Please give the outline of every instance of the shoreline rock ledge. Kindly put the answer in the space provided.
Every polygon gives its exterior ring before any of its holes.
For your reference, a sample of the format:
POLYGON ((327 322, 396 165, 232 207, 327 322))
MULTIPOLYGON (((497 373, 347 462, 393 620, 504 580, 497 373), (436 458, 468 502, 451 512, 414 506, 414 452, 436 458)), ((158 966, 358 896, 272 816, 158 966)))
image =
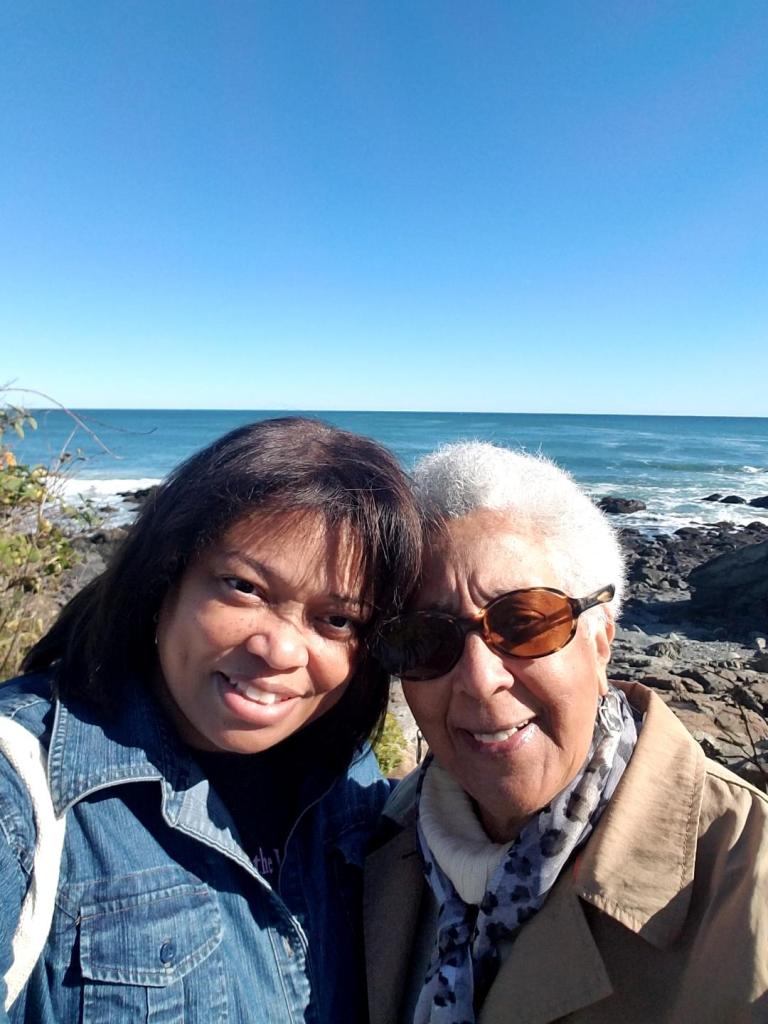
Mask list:
POLYGON ((645 536, 626 529, 620 534, 628 560, 629 583, 626 604, 617 632, 609 674, 618 681, 638 681, 656 690, 694 735, 706 754, 763 789, 768 787, 768 522, 759 521, 740 528, 728 522, 706 527, 685 527, 670 535, 645 536))

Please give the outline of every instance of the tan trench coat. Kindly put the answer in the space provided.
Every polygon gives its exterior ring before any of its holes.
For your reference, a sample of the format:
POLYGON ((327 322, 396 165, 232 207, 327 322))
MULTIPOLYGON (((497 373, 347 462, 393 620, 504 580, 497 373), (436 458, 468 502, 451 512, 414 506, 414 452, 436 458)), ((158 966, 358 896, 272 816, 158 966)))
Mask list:
MULTIPOLYGON (((611 802, 583 851, 561 876, 540 912, 524 927, 499 972, 479 1016, 480 1024, 541 1024, 566 1019, 574 1024, 737 1024, 768 1020, 768 797, 708 759, 664 703, 646 687, 636 684, 624 687, 633 705, 646 716, 633 757, 611 802)), ((414 823, 413 776, 396 791, 383 823, 384 838, 366 862, 365 917, 370 1024, 406 1024, 405 1004, 412 1001, 425 971, 434 936, 435 904, 422 876, 414 823)))

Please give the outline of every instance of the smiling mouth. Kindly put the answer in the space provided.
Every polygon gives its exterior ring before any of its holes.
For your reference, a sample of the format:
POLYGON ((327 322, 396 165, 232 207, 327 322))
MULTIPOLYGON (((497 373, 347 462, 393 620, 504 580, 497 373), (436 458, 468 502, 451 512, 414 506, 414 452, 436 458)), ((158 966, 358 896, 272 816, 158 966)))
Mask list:
POLYGON ((477 742, 487 744, 503 742, 507 740, 516 733, 524 728, 532 722, 533 717, 520 723, 508 729, 487 733, 474 732, 470 731, 470 734, 477 742))
POLYGON ((288 692, 276 692, 272 690, 263 689, 252 683, 227 676, 222 672, 217 673, 226 683, 230 687, 235 690, 240 696, 249 701, 264 706, 269 706, 294 699, 299 695, 288 692))

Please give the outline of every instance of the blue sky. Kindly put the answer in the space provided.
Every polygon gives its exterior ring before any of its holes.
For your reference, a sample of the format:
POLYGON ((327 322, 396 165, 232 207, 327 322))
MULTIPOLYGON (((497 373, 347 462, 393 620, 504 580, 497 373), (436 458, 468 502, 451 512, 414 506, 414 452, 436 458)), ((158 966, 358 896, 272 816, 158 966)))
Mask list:
POLYGON ((516 2, 217 0, 75 0, 66 4, 25 1, 0 6, 0 381, 42 389, 72 407, 391 409, 768 415, 768 4, 763 0, 516 2))

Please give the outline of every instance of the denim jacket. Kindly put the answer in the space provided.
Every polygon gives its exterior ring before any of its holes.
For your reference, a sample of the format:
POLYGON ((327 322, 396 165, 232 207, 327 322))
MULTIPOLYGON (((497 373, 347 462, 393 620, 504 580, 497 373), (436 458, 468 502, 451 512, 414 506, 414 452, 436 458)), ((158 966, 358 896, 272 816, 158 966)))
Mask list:
POLYGON ((269 1022, 280 1024, 357 1024, 365 1020, 361 925, 361 868, 366 840, 389 790, 370 750, 305 804, 290 833, 275 890, 260 875, 240 845, 230 816, 202 773, 147 694, 137 686, 114 723, 100 724, 85 705, 51 700, 49 678, 36 675, 0 686, 0 714, 14 718, 49 746, 48 778, 56 813, 66 812, 66 834, 55 913, 47 945, 28 983, 6 1017, 4 975, 11 961, 11 943, 32 867, 35 833, 29 799, 5 758, 0 757, 0 1020, 41 1024, 82 1021, 91 1024, 142 1021, 151 1024, 269 1022))

